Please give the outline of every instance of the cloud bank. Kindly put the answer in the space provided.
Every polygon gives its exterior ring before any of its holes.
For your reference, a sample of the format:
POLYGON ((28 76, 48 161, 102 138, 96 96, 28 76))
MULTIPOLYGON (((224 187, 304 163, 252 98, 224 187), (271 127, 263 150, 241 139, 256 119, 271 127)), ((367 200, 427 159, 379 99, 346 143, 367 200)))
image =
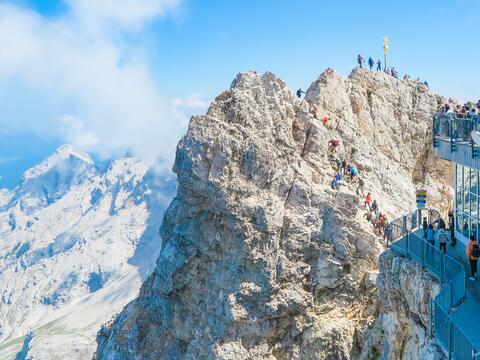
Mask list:
POLYGON ((143 35, 147 26, 179 6, 179 0, 65 0, 66 11, 53 18, 47 18, 30 9, 6 3, 0 5, 0 86, 18 94, 11 99, 4 97, 5 107, 11 109, 9 116, 4 115, 0 120, 0 125, 8 126, 17 112, 24 115, 15 121, 23 121, 20 127, 47 130, 61 134, 67 141, 84 150, 107 153, 128 150, 150 162, 159 157, 168 163, 172 160, 176 143, 184 130, 185 120, 175 111, 171 111, 172 103, 166 100, 151 73, 148 46, 143 35), (27 112, 30 105, 35 111, 27 112))

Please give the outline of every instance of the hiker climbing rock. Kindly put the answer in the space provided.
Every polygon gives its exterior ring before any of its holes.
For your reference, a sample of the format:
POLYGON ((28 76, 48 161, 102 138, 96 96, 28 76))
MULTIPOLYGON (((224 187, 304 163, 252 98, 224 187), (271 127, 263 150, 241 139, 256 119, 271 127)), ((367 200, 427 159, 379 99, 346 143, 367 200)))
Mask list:
POLYGON ((365 213, 363 217, 364 217, 368 220, 367 221, 371 222, 372 220, 372 213, 369 211, 365 213))
POLYGON ((342 171, 345 176, 347 173, 347 163, 346 159, 343 159, 341 165, 342 171))
POLYGON ((466 251, 466 255, 468 259, 469 260, 471 273, 470 280, 475 281, 475 279, 477 271, 477 266, 478 260, 480 257, 480 248, 478 244, 474 235, 470 235, 470 241, 467 246, 466 251))
POLYGON ((350 180, 354 181, 358 175, 359 173, 357 167, 354 165, 350 165, 349 174, 350 176, 350 180))
POLYGON ((322 118, 322 122, 324 125, 328 125, 327 124, 329 121, 330 120, 329 117, 326 116, 322 118))
POLYGON ((370 202, 371 204, 372 197, 370 192, 369 191, 365 197, 365 207, 367 207, 371 212, 370 202))
POLYGON ((391 67, 390 73, 391 71, 391 76, 393 76, 393 77, 398 79, 398 73, 395 69, 394 67, 391 67))
POLYGON ((392 239, 391 240, 392 231, 391 227, 388 226, 389 222, 387 218, 388 217, 384 217, 384 234, 383 239, 389 241, 389 243, 392 239))
POLYGON ((333 152, 335 151, 340 144, 340 140, 337 139, 333 139, 329 141, 329 150, 333 152))
POLYGON ((297 97, 300 98, 303 96, 301 95, 307 93, 304 91, 300 88, 299 88, 296 93, 297 97))
POLYGON ((379 213, 378 233, 381 234, 383 233, 385 225, 385 215, 381 213, 379 213))
POLYGON ((331 188, 335 190, 339 190, 340 186, 339 180, 338 182, 336 178, 333 178, 330 185, 331 185, 331 188))
POLYGON ((357 57, 357 61, 359 65, 360 68, 363 68, 363 65, 364 59, 360 53, 357 57))
POLYGON ((339 183, 342 179, 343 178, 341 173, 339 172, 337 172, 335 176, 335 178, 339 183))
POLYGON ((356 190, 356 194, 359 196, 362 195, 360 196, 364 197, 364 180, 361 178, 359 178, 358 181, 358 185, 356 190))
POLYGON ((374 65, 374 61, 372 57, 369 57, 368 62, 368 64, 371 71, 374 65))
POLYGON ((378 209, 378 204, 376 200, 373 200, 373 201, 370 207, 370 211, 373 213, 377 213, 378 209))

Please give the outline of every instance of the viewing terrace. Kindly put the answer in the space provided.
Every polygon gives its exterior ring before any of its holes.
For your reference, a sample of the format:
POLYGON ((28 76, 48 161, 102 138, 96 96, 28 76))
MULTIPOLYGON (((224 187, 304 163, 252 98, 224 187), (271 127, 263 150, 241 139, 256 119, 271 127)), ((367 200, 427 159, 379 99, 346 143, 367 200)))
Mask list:
POLYGON ((480 144, 476 144, 472 137, 472 131, 480 133, 480 116, 473 116, 466 118, 457 118, 452 114, 442 114, 434 117, 433 130, 433 145, 436 151, 436 155, 440 158, 447 160, 456 162, 458 164, 473 168, 480 169, 480 144))
POLYGON ((420 209, 394 220, 387 228, 387 238, 392 242, 391 249, 419 264, 440 281, 442 287, 440 292, 435 299, 431 299, 430 314, 430 335, 441 348, 449 359, 462 360, 480 360, 480 282, 467 280, 469 269, 465 253, 465 246, 459 241, 454 248, 449 244, 445 255, 439 250, 438 243, 434 247, 424 239, 421 219, 426 216, 429 223, 438 228, 440 216, 435 210, 420 209))

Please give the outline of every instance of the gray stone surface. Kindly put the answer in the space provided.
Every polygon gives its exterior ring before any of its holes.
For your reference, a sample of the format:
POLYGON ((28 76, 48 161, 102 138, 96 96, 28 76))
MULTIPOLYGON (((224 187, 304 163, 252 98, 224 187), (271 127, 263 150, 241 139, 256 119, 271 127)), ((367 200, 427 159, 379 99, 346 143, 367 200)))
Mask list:
MULTIPOLYGON (((335 172, 328 157, 328 141, 334 137, 342 140, 335 156, 349 156, 349 161, 359 168, 365 184, 390 218, 414 207, 414 193, 417 186, 428 186, 432 202, 445 207, 452 190, 446 184, 452 168, 434 160, 429 135, 431 117, 437 107, 437 98, 418 82, 397 80, 385 74, 356 69, 347 79, 328 69, 311 85, 304 100, 297 99, 284 82, 268 72, 262 75, 251 72, 238 74, 232 88, 221 93, 211 105, 206 115, 192 117, 187 133, 178 145, 174 170, 178 176, 178 192, 165 215, 161 231, 164 241, 154 274, 144 283, 140 295, 110 324, 102 328, 98 335, 97 359, 345 359, 368 356, 364 340, 370 338, 369 349, 383 351, 383 340, 365 331, 372 324, 381 330, 375 319, 380 312, 374 283, 378 268, 378 257, 385 249, 383 241, 364 218, 363 202, 351 184, 344 184, 339 192, 331 190, 329 184, 335 172), (325 115, 332 119, 325 125, 320 121, 325 115)), ((412 306, 419 306, 416 295, 411 295, 412 306)))
POLYGON ((362 359, 370 359, 375 358, 375 354, 382 354, 384 358, 399 359, 444 359, 443 353, 429 340, 430 314, 430 299, 435 298, 440 291, 441 287, 439 282, 425 271, 420 265, 400 256, 392 251, 388 250, 380 256, 379 275, 377 279, 377 288, 380 307, 379 315, 375 322, 366 333, 362 335, 363 339, 362 359))

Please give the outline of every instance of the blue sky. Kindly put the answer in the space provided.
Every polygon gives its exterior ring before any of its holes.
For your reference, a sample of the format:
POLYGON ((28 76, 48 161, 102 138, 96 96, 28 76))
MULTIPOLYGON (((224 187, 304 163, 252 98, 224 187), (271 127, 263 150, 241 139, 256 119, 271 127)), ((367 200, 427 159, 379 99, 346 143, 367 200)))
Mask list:
MULTIPOLYGON (((15 146, 5 155, 0 147, 0 159, 28 159, 6 169, 7 161, 0 161, 0 176, 16 179, 27 164, 38 161, 38 154, 49 153, 53 144, 67 141, 87 151, 109 155, 129 148, 142 157, 159 155, 167 165, 171 163, 175 144, 183 132, 190 114, 204 112, 209 101, 229 85, 236 73, 243 70, 272 71, 287 82, 291 89, 306 88, 329 66, 348 76, 359 53, 383 60, 382 41, 384 34, 390 38, 389 62, 401 73, 428 80, 435 93, 478 100, 478 26, 480 18, 480 1, 375 1, 207 0, 106 0, 101 2, 93 0, 0 0, 0 40, 6 47, 0 61, 0 126, 10 134, 38 135, 47 145, 33 156, 29 147, 15 146)), ((13 186, 13 179, 7 184, 0 179, 0 186, 13 186)))
POLYGON ((285 0, 269 1, 187 1, 182 17, 159 23, 156 27, 158 34, 156 43, 162 51, 157 60, 158 74, 168 91, 182 97, 182 92, 203 92, 208 99, 223 89, 238 70, 254 69, 260 72, 271 70, 286 81, 292 89, 306 87, 327 67, 332 67, 346 76, 351 71, 358 53, 383 59, 382 40, 384 35, 388 35, 390 40, 389 60, 402 74, 407 72, 413 76, 428 79, 434 90, 444 94, 476 98, 480 96, 476 85, 479 50, 476 44, 478 40, 479 1, 289 1, 285 0))

